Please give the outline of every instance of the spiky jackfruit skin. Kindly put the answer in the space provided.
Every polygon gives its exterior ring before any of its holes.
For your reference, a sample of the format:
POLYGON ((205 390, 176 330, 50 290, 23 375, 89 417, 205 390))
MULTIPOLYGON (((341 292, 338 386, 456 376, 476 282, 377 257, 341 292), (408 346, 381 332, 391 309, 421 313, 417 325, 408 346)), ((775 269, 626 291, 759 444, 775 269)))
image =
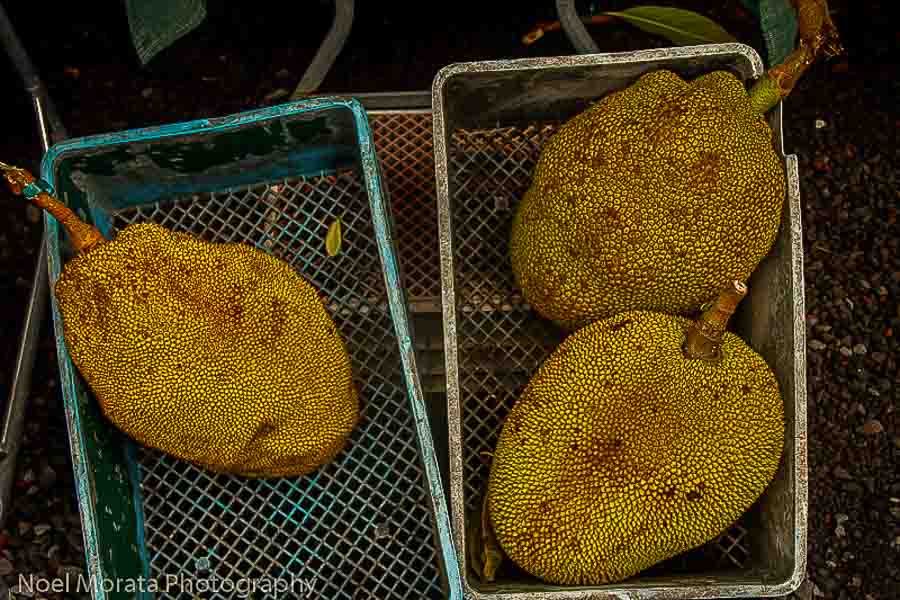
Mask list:
POLYGON ((55 286, 68 351, 111 422, 140 443, 213 470, 251 477, 301 476, 332 460, 342 450, 359 417, 358 395, 353 383, 350 360, 343 342, 315 289, 285 262, 244 244, 214 244, 149 223, 127 226, 113 239, 69 260, 55 286))
POLYGON ((569 329, 628 310, 647 310, 684 315, 712 299, 725 281, 746 279, 770 248, 779 227, 786 184, 783 166, 774 149, 772 133, 764 119, 754 114, 745 88, 735 76, 718 70, 687 83, 672 72, 661 70, 646 74, 630 86, 610 95, 565 123, 543 147, 529 188, 514 215, 510 241, 511 267, 525 299, 539 314, 569 329))
POLYGON ((522 569, 550 583, 595 585, 620 581, 670 557, 707 542, 736 521, 763 492, 778 468, 785 435, 783 406, 777 381, 764 360, 734 334, 725 332, 721 363, 685 359, 680 348, 690 321, 677 317, 638 311, 595 322, 570 335, 536 372, 503 424, 494 455, 488 486, 490 518, 501 549, 522 569))

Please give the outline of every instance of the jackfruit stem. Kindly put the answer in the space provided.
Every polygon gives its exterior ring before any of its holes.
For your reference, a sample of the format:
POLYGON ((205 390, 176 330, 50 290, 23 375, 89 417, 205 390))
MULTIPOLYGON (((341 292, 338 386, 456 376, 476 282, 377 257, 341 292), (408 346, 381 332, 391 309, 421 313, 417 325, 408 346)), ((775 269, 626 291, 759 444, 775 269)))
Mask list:
MULTIPOLYGON (((36 206, 50 213, 65 229, 76 252, 80 253, 88 250, 105 241, 99 230, 78 218, 76 214, 62 203, 44 191, 41 191, 28 199, 36 206)), ((0 169, 12 192, 17 195, 23 195, 27 187, 36 181, 35 177, 24 169, 0 163, 0 169)))
POLYGON ((731 316, 735 311, 737 306, 747 293, 747 288, 745 284, 739 281, 733 281, 721 291, 717 299, 688 329, 682 349, 686 358, 716 361, 721 358, 721 342, 731 316))
POLYGON ((837 30, 830 17, 827 0, 792 0, 797 13, 798 33, 797 47, 782 63, 769 69, 763 77, 756 81, 749 92, 750 101, 754 111, 761 116, 766 113, 792 92, 795 84, 811 64, 822 55, 832 57, 844 52, 837 30))

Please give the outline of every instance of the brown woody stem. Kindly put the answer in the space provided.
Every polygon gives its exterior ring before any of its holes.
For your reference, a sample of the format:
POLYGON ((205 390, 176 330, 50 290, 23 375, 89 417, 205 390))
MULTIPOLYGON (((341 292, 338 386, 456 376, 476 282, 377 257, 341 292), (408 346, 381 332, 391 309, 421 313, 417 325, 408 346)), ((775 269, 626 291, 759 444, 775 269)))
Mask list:
POLYGON ((792 0, 797 13, 798 31, 797 47, 782 63, 771 68, 754 84, 749 93, 751 103, 757 114, 762 115, 766 113, 791 92, 795 84, 810 65, 822 55, 834 56, 843 52, 836 27, 831 20, 826 0, 792 0))
MULTIPOLYGON (((76 252, 84 252, 105 241, 99 230, 79 219, 77 215, 62 203, 45 192, 41 192, 29 199, 36 206, 50 213, 66 230, 76 252)), ((0 162, 0 172, 6 180, 12 192, 17 195, 22 195, 26 187, 35 182, 35 177, 26 170, 8 165, 0 162)))
POLYGON ((747 286, 739 281, 734 281, 721 291, 717 299, 688 329, 682 349, 686 358, 715 361, 721 358, 721 342, 731 316, 735 311, 737 306, 747 293, 747 286))

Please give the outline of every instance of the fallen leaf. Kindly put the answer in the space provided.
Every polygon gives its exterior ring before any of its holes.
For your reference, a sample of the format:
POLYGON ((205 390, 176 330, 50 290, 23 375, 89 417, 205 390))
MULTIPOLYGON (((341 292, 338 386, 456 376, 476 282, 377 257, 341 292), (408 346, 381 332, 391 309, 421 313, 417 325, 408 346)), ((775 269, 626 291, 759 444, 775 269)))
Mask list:
POLYGON ((330 225, 326 237, 326 251, 329 256, 333 257, 340 253, 342 244, 342 227, 340 218, 336 218, 330 225))

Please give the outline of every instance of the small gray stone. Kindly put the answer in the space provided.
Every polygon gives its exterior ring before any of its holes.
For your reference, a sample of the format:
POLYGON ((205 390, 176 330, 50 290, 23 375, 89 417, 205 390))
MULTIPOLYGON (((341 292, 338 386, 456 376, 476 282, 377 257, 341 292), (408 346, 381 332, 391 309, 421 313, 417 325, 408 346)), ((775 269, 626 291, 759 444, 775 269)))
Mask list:
POLYGON ((34 532, 36 537, 40 537, 46 534, 52 530, 52 526, 46 523, 42 523, 34 526, 34 532))
POLYGON ((58 545, 54 545, 47 549, 47 558, 50 560, 54 560, 58 559, 62 548, 58 545))
POLYGON ((844 525, 839 525, 835 528, 834 532, 837 537, 841 538, 846 537, 846 529, 842 526, 844 525))
POLYGON ((848 358, 852 356, 853 354, 852 350, 850 348, 844 347, 842 346, 839 351, 841 355, 848 358))
POLYGON ((841 513, 837 513, 835 516, 835 520, 839 525, 849 520, 849 516, 845 514, 841 513))
POLYGON ((809 341, 809 347, 814 351, 818 352, 823 350, 828 347, 826 344, 817 339, 813 339, 809 341))
POLYGON ((39 480, 39 484, 42 489, 49 489, 53 487, 57 480, 57 475, 55 470, 49 465, 45 465, 41 470, 39 480))
POLYGON ((13 565, 10 560, 4 558, 0 560, 0 577, 5 576, 12 574, 14 569, 13 565))
POLYGON ((34 597, 34 591, 26 586, 21 586, 17 585, 9 590, 14 598, 19 597, 30 598, 34 597))
POLYGON ((860 343, 857 344, 853 346, 853 353, 859 355, 864 355, 867 353, 867 349, 865 345, 860 343))
POLYGON ((836 478, 844 480, 853 480, 852 476, 847 469, 839 466, 834 468, 833 473, 836 478))
POLYGON ((149 87, 144 89, 141 92, 141 96, 145 99, 149 99, 154 93, 154 89, 149 87))

